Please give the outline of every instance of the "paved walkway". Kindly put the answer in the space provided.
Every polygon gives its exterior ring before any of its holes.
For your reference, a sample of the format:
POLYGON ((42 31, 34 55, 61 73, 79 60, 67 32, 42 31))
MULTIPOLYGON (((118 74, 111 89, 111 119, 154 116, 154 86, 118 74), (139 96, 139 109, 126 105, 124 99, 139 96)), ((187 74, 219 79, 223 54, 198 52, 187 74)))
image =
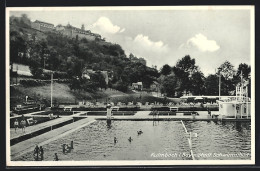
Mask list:
MULTIPOLYGON (((189 119, 193 119, 193 116, 189 115, 184 115, 180 113, 177 113, 177 115, 160 115, 158 116, 148 115, 152 112, 150 111, 138 111, 135 115, 131 116, 132 115, 118 116, 112 116, 111 119, 119 120, 123 119, 121 120, 145 120, 162 119, 174 119, 178 120, 183 119, 185 120, 189 119)), ((209 116, 207 111, 198 111, 199 115, 197 115, 196 114, 195 119, 200 120, 204 120, 209 119, 209 116)), ((102 116, 95 116, 96 119, 105 119, 106 117, 107 116, 100 117, 102 116)), ((218 111, 213 111, 210 113, 214 115, 218 114, 218 111)))
POLYGON ((25 130, 25 132, 22 132, 22 129, 20 128, 17 129, 15 133, 15 128, 10 128, 10 139, 19 138, 17 137, 23 136, 27 134, 30 134, 39 130, 41 130, 45 128, 47 128, 51 126, 59 124, 67 121, 72 120, 72 117, 60 117, 62 118, 57 118, 49 121, 34 125, 26 127, 25 130))
POLYGON ((32 138, 21 142, 12 146, 11 147, 11 160, 13 160, 18 157, 29 152, 34 150, 36 143, 38 146, 42 146, 60 138, 73 132, 94 122, 96 120, 92 117, 90 118, 85 118, 67 125, 53 130, 48 132, 32 138))

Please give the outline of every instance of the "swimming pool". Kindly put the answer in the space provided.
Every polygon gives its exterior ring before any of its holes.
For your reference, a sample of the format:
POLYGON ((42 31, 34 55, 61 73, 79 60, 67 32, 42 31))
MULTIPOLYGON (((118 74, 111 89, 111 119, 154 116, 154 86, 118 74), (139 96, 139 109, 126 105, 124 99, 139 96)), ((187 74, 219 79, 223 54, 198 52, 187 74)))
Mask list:
MULTIPOLYGON (((105 120, 99 120, 91 124, 78 130, 73 133, 63 137, 43 146, 44 150, 44 160, 50 161, 54 159, 54 153, 58 154, 60 160, 82 161, 85 160, 192 160, 190 153, 188 141, 183 127, 180 121, 112 121, 110 127, 105 120), (73 140, 74 142, 74 148, 71 152, 63 154, 62 149, 62 144, 69 144, 73 140), (144 133, 139 136, 136 132, 141 129, 144 133), (131 142, 127 141, 130 136, 134 140, 131 142), (114 144, 114 137, 116 137, 118 142, 114 144)), ((196 137, 192 138, 192 147, 196 160, 214 160, 218 159, 225 160, 249 160, 251 156, 251 126, 250 122, 246 122, 194 121, 184 121, 184 124, 189 132, 193 132, 199 135, 196 137)), ((30 152, 16 159, 17 160, 34 161, 33 152, 30 152)))

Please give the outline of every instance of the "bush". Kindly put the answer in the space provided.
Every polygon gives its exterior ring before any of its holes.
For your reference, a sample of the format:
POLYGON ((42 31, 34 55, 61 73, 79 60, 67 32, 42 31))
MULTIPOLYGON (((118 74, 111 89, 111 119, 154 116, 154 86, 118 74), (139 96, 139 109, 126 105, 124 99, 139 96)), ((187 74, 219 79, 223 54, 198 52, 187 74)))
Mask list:
POLYGON ((41 78, 43 75, 43 69, 41 68, 36 67, 32 66, 30 66, 30 70, 34 78, 41 78))
MULTIPOLYGON (((68 79, 69 78, 67 73, 63 72, 55 71, 53 73, 53 79, 68 79)), ((44 72, 42 78, 45 79, 50 80, 51 78, 51 72, 44 72)))
POLYGON ((113 88, 119 91, 126 92, 127 92, 128 88, 128 85, 125 83, 121 81, 116 82, 118 83, 112 85, 112 89, 113 88))
POLYGON ((20 80, 20 84, 27 87, 40 86, 47 84, 43 81, 39 80, 20 80))

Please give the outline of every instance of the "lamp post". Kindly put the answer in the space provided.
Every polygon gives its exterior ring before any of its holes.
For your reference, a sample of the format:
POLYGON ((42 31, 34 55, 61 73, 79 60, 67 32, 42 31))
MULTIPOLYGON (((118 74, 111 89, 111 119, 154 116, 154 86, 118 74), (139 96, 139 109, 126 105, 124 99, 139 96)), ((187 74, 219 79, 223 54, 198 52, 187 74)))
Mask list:
POLYGON ((221 68, 218 68, 218 72, 219 82, 219 99, 220 101, 221 93, 221 71, 220 73, 221 68))
POLYGON ((52 105, 53 101, 52 95, 53 93, 53 72, 51 72, 51 108, 53 104, 52 105))

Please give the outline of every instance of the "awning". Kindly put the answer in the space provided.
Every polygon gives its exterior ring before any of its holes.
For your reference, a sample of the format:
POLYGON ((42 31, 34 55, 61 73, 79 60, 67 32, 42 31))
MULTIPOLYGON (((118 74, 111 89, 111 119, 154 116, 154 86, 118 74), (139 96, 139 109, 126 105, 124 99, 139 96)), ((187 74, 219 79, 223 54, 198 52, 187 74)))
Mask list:
POLYGON ((181 99, 187 99, 187 97, 183 96, 181 97, 179 98, 181 99))
POLYGON ((225 97, 221 97, 221 100, 226 100, 231 98, 225 97))
POLYGON ((206 97, 209 99, 216 99, 218 97, 206 97))

